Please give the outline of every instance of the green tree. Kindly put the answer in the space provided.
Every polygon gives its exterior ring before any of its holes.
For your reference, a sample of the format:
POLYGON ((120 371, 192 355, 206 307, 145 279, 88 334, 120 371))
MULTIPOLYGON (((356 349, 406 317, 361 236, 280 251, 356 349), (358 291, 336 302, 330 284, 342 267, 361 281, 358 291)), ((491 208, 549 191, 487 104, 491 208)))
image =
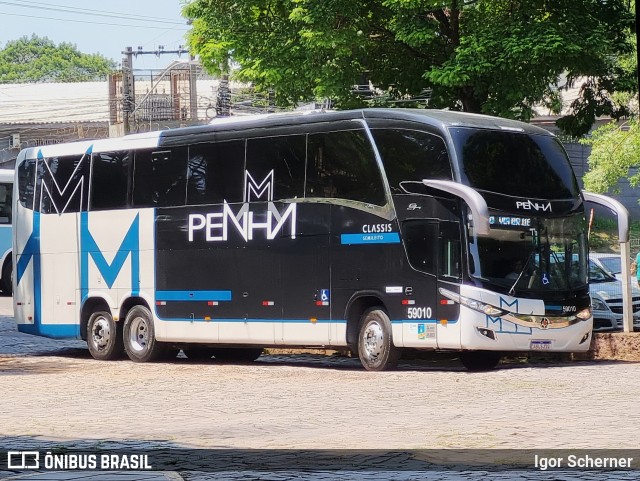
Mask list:
POLYGON ((0 83, 43 82, 73 82, 103 80, 116 68, 115 62, 98 54, 84 54, 78 51, 75 45, 68 43, 56 44, 47 38, 33 35, 29 38, 25 36, 17 40, 7 42, 5 48, 0 50, 0 83))
MULTIPOLYGON (((486 113, 527 120, 532 114, 532 105, 543 100, 553 101, 553 88, 561 74, 566 74, 570 82, 583 75, 597 82, 597 88, 616 77, 616 58, 630 51, 629 32, 633 26, 633 17, 625 0, 530 0, 526 1, 504 0, 189 0, 184 8, 183 14, 193 22, 188 43, 210 71, 223 71, 234 65, 237 79, 254 82, 259 88, 275 88, 278 102, 283 105, 329 96, 342 108, 363 102, 352 90, 353 85, 370 81, 395 101, 416 97, 427 88, 431 90, 431 106, 486 113)), ((585 103, 592 105, 594 100, 585 89, 585 103)))
POLYGON ((640 184, 640 173, 638 169, 640 165, 640 124, 636 118, 620 126, 616 122, 612 122, 595 130, 591 137, 581 142, 592 146, 591 153, 589 157, 589 170, 583 178, 586 189, 598 193, 605 193, 610 190, 615 190, 620 179, 628 178, 631 186, 636 187, 640 184))

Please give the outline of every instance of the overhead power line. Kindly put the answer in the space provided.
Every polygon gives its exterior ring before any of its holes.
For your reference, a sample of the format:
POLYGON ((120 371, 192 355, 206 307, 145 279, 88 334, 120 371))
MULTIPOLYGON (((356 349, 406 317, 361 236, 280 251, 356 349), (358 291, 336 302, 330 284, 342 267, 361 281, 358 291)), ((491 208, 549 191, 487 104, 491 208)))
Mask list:
POLYGON ((118 12, 90 9, 75 7, 64 5, 38 2, 25 0, 18 2, 17 1, 0 1, 1 5, 15 6, 21 8, 28 8, 40 10, 46 10, 73 14, 76 15, 88 15, 115 18, 129 20, 141 20, 147 22, 151 22, 178 25, 184 25, 184 23, 169 19, 164 18, 133 14, 125 14, 118 12))
MULTIPOLYGON (((114 23, 104 22, 85 20, 79 20, 49 17, 43 16, 32 15, 11 13, 4 12, 0 12, 1 15, 17 16, 21 17, 42 19, 49 20, 88 24, 103 25, 115 26, 128 28, 133 27, 139 28, 154 29, 162 29, 166 30, 168 26, 157 26, 137 24, 130 24, 114 23)), ((184 28, 187 29, 187 25, 184 25, 184 28)), ((181 24, 176 24, 176 28, 181 24)))

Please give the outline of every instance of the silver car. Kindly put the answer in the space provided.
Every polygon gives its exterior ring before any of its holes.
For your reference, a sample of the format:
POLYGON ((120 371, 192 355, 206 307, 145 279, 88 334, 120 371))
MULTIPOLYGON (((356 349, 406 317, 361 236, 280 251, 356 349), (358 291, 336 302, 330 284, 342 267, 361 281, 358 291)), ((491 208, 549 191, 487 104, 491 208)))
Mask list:
POLYGON ((611 274, 620 280, 622 269, 621 257, 619 254, 609 253, 590 253, 588 258, 604 270, 611 274))
POLYGON ((593 316, 593 332, 612 331, 618 330, 622 328, 622 314, 617 314, 613 312, 605 301, 597 293, 591 293, 591 301, 593 316))
MULTIPOLYGON (((589 259, 589 286, 592 299, 592 304, 594 299, 605 302, 614 315, 619 315, 622 320, 623 307, 622 296, 622 282, 611 274, 599 266, 594 260, 589 259)), ((640 328, 640 290, 634 286, 631 287, 632 295, 633 317, 634 328, 640 328)))

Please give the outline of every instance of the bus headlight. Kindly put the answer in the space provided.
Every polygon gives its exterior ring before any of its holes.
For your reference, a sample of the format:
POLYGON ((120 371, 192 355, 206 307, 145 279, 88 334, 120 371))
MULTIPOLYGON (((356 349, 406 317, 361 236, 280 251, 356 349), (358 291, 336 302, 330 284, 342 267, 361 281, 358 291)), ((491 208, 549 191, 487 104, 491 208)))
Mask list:
POLYGON ((442 295, 460 304, 493 317, 500 316, 508 312, 492 305, 483 303, 474 299, 469 298, 440 287, 439 291, 442 295))
POLYGON ((588 307, 580 311, 576 314, 576 317, 582 320, 588 320, 592 315, 591 308, 588 307))

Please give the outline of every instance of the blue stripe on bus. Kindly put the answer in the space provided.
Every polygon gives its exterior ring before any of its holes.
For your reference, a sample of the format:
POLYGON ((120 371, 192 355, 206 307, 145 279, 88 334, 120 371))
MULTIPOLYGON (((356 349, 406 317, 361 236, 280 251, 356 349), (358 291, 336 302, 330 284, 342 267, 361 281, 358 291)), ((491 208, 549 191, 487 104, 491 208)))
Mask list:
MULTIPOLYGON (((403 324, 407 323, 412 324, 440 324, 442 320, 436 319, 399 319, 397 320, 391 320, 392 324, 403 324)), ((452 320, 448 319, 444 324, 454 324, 458 323, 458 319, 454 319, 452 320)))
POLYGON ((373 233, 341 234, 341 244, 377 244, 400 243, 400 239, 397 232, 393 232, 389 233, 373 233))
POLYGON ((325 324, 329 323, 346 324, 347 320, 340 320, 318 319, 312 322, 310 319, 265 319, 251 318, 247 319, 243 318, 212 318, 211 319, 195 318, 161 318, 162 321, 181 322, 207 322, 230 323, 268 323, 311 324, 325 324))
POLYGON ((168 290, 164 291, 156 291, 156 300, 159 301, 232 301, 232 294, 230 290, 212 290, 190 291, 168 290))
POLYGON ((19 332, 29 334, 42 336, 55 339, 75 338, 80 339, 80 328, 79 324, 45 324, 40 323, 36 324, 18 324, 17 328, 19 332))

